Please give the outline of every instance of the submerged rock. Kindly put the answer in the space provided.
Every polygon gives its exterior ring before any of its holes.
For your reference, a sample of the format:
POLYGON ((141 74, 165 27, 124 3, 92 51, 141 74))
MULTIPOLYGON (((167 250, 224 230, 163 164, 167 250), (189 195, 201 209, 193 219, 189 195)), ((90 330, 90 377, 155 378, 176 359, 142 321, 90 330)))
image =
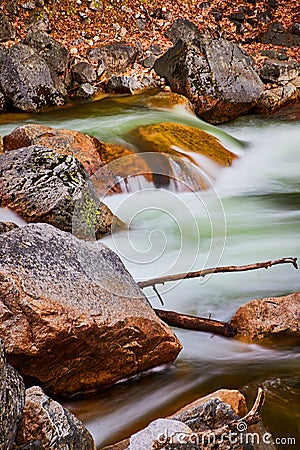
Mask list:
POLYGON ((0 205, 12 209, 28 222, 47 222, 65 231, 73 232, 79 237, 92 240, 110 232, 112 226, 121 226, 121 222, 114 216, 108 207, 99 201, 87 174, 80 162, 71 155, 61 155, 46 146, 31 146, 7 152, 0 157, 0 205))
POLYGON ((258 75, 253 69, 251 57, 236 44, 222 39, 207 39, 195 40, 187 42, 179 39, 175 45, 156 61, 154 68, 157 74, 165 78, 173 91, 186 96, 194 104, 196 114, 210 123, 220 123, 225 122, 249 111, 264 90, 263 84, 258 75))
POLYGON ((5 343, 8 361, 21 372, 28 383, 42 385, 46 392, 59 396, 68 397, 75 393, 84 393, 107 386, 145 370, 174 360, 181 349, 180 343, 168 327, 160 321, 143 294, 116 254, 102 243, 85 242, 46 224, 31 224, 0 236, 0 297, 1 301, 0 336, 5 343))
POLYGON ((230 324, 238 330, 235 338, 248 342, 256 341, 259 342, 276 342, 280 344, 288 344, 295 341, 300 343, 300 292, 281 297, 276 297, 252 300, 238 309, 231 320, 230 324))
POLYGON ((152 108, 163 109, 168 109, 166 110, 182 108, 188 112, 193 114, 193 109, 191 103, 187 98, 182 95, 176 93, 170 92, 166 92, 162 91, 158 93, 144 99, 144 103, 148 106, 152 108))
POLYGON ((0 420, 0 446, 1 450, 12 450, 15 439, 18 424, 23 410, 25 393, 25 387, 23 381, 14 368, 7 364, 6 362, 3 343, 0 339, 0 420))
POLYGON ((45 449, 66 450, 70 449, 75 450, 95 450, 95 445, 92 437, 83 424, 69 411, 58 403, 47 396, 40 387, 35 386, 26 390, 25 404, 20 423, 18 427, 16 440, 14 450, 21 450, 25 448, 40 450, 45 449))
POLYGON ((217 138, 199 129, 178 124, 172 123, 160 123, 154 125, 142 126, 130 133, 129 137, 139 146, 144 153, 143 157, 151 168, 154 182, 157 186, 162 185, 168 185, 170 177, 174 179, 178 185, 178 190, 193 190, 206 189, 215 177, 218 168, 231 165, 236 156, 221 145, 217 138), (198 167, 202 169, 202 173, 195 169, 198 167), (147 158, 147 152, 151 152, 149 156, 147 158))
POLYGON ((1 49, 0 54, 0 87, 5 97, 7 103, 15 108, 30 112, 38 111, 49 105, 58 106, 64 104, 67 93, 63 84, 54 71, 47 64, 43 57, 30 47, 22 44, 17 44, 8 49, 1 49))

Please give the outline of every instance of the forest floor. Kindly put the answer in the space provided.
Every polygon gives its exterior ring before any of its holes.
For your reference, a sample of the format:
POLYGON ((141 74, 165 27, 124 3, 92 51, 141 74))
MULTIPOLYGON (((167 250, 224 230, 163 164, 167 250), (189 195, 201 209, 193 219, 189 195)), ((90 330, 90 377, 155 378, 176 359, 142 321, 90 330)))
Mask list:
MULTIPOLYGON (((115 41, 133 44, 140 43, 140 47, 145 51, 153 44, 159 44, 163 51, 173 44, 165 36, 165 32, 177 18, 187 18, 196 24, 203 35, 221 37, 240 44, 253 58, 258 69, 266 57, 260 52, 272 49, 281 50, 281 48, 259 42, 261 33, 267 30, 271 23, 278 22, 283 26, 283 31, 290 32, 293 24, 300 21, 300 8, 298 0, 290 1, 275 0, 259 1, 252 0, 242 1, 235 0, 229 1, 212 0, 208 2, 200 2, 196 0, 179 1, 141 0, 47 0, 35 3, 45 5, 33 10, 27 9, 33 1, 8 1, 2 0, 0 7, 8 14, 16 30, 17 35, 16 40, 5 43, 6 47, 25 38, 28 27, 27 23, 31 15, 35 13, 41 17, 47 16, 51 27, 51 35, 61 43, 76 57, 85 58, 87 50, 92 47, 104 45, 115 41), (12 12, 11 4, 18 4, 17 12, 12 12)), ((300 61, 300 47, 286 48, 286 53, 290 58, 300 61)))

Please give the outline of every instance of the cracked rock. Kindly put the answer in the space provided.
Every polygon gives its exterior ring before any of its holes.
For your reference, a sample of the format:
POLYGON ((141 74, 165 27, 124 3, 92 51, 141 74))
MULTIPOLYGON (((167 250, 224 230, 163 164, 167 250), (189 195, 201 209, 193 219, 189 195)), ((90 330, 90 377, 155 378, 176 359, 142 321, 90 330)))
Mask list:
POLYGON ((252 61, 249 55, 236 44, 222 39, 201 39, 200 41, 186 42, 180 40, 161 57, 155 62, 154 67, 156 73, 167 80, 173 92, 185 95, 192 103, 198 116, 211 123, 221 123, 232 119, 248 111, 255 103, 265 88, 258 75, 254 70, 252 61))
POLYGON ((91 435, 84 425, 69 411, 57 402, 48 397, 39 386, 35 386, 26 390, 25 405, 17 433, 15 445, 15 450, 21 450, 25 448, 40 450, 45 449, 66 450, 95 450, 95 446, 94 441, 91 435))
POLYGON ((181 349, 180 343, 167 325, 160 321, 141 290, 127 271, 118 256, 101 242, 93 243, 80 240, 47 224, 30 224, 0 236, 0 308, 2 312, 0 319, 0 336, 6 345, 7 359, 23 376, 30 385, 39 383, 48 394, 66 397, 99 389, 148 369, 174 360, 181 349))

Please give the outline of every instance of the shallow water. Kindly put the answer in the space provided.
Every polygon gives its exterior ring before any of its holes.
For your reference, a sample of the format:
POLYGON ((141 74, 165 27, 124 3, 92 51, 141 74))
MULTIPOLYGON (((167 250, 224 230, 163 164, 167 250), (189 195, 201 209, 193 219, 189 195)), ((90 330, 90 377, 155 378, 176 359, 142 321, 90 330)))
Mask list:
MULTIPOLYGON (((144 185, 143 190, 104 199, 110 206, 131 228, 103 240, 116 251, 137 281, 165 274, 194 270, 219 265, 244 264, 277 258, 300 255, 300 146, 299 107, 266 119, 246 116, 219 128, 209 127, 209 131, 218 136, 225 145, 241 155, 231 168, 224 169, 209 191, 193 193, 177 193, 144 185), (244 147, 238 145, 238 140, 248 144, 244 147)), ((89 399, 70 402, 66 405, 83 420, 93 435, 99 447, 122 439, 146 424, 152 419, 173 413, 181 406, 218 388, 236 388, 245 393, 250 405, 258 385, 263 385, 267 393, 267 399, 262 414, 265 424, 274 437, 296 437, 300 439, 299 423, 300 369, 299 347, 273 348, 246 344, 207 334, 175 329, 184 347, 174 364, 156 369, 119 384, 89 399)), ((176 283, 168 283, 158 288, 168 309, 227 321, 239 306, 253 298, 283 295, 300 290, 300 272, 287 265, 258 271, 232 274, 215 274, 202 280, 187 280, 176 283)), ((20 123, 37 122, 56 127, 81 130, 105 140, 123 142, 128 131, 138 125, 167 121, 172 121, 207 128, 203 122, 181 111, 156 111, 146 108, 140 100, 135 103, 123 97, 103 100, 90 104, 44 114, 21 117, 20 123)), ((19 116, 0 116, 0 134, 4 135, 17 126, 19 116)), ((154 307, 161 307, 160 301, 148 287, 145 292, 154 307)))

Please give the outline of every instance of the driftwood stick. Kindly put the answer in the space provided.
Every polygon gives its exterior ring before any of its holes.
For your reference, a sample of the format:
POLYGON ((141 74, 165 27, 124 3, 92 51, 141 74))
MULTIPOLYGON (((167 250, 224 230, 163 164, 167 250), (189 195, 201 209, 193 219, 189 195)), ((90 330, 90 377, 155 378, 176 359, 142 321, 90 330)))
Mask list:
POLYGON ((255 401, 251 409, 241 420, 241 421, 245 423, 249 426, 258 422, 260 419, 259 415, 265 400, 265 394, 262 388, 260 387, 259 387, 255 401))
POLYGON ((239 266, 227 266, 211 268, 206 269, 198 271, 163 276, 140 282, 138 282, 139 287, 143 288, 151 286, 155 286, 157 284, 163 284, 166 282, 177 281, 183 279, 187 279, 200 277, 204 277, 209 274, 218 273, 239 272, 255 270, 262 268, 268 268, 275 265, 284 264, 292 264, 298 270, 297 259, 298 258, 288 257, 284 258, 262 262, 239 266))
POLYGON ((159 318, 170 326, 191 330, 207 332, 227 337, 231 337, 235 336, 236 332, 235 328, 229 324, 230 323, 209 319, 195 316, 178 313, 173 311, 169 311, 158 309, 153 309, 159 318))

